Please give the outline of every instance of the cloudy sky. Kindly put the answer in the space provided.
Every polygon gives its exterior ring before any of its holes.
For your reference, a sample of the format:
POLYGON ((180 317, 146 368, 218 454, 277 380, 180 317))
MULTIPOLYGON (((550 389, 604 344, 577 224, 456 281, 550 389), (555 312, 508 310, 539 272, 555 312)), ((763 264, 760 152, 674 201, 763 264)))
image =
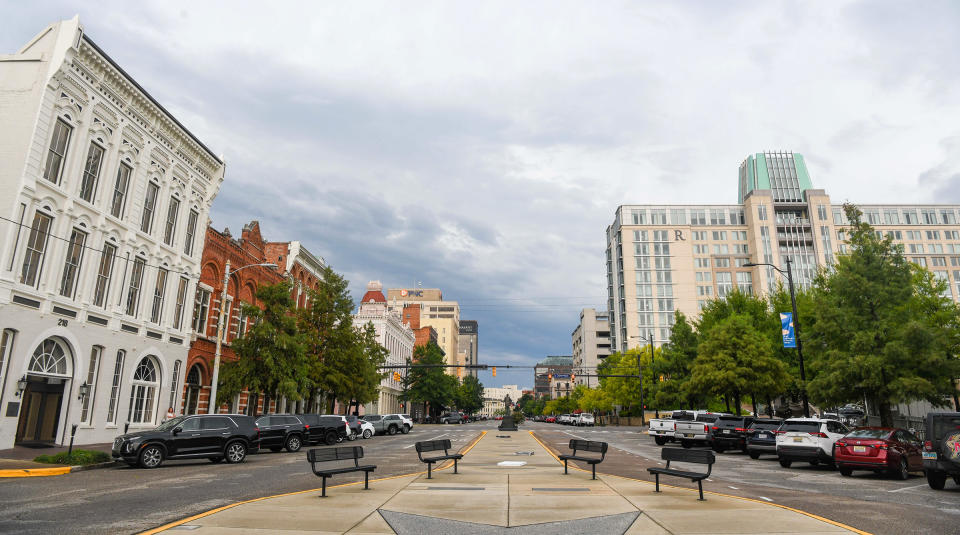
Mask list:
MULTIPOLYGON (((815 185, 826 189, 836 202, 960 202, 960 3, 954 2, 521 2, 43 2, 3 1, 0 52, 13 52, 49 23, 78 14, 91 37, 227 163, 226 179, 212 211, 213 226, 235 230, 255 218, 269 240, 300 240, 347 276, 358 299, 368 280, 380 279, 386 287, 440 287, 447 298, 461 301, 462 318, 479 320, 482 363, 530 365, 546 355, 569 354, 580 308, 605 304, 604 231, 619 204, 735 202, 737 166, 747 154, 773 148, 804 153, 815 185)), ((481 374, 488 387, 511 382, 532 387, 532 371, 499 369, 497 379, 481 374)))

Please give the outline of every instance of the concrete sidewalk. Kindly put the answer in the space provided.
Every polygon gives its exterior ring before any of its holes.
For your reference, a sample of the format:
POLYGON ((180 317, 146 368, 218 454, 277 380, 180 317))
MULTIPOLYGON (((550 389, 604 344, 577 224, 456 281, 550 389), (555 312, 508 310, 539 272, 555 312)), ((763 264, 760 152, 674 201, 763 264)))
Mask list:
MULTIPOLYGON (((0 450, 0 478, 13 477, 34 477, 41 476, 62 475, 82 468, 65 465, 33 462, 33 459, 41 455, 53 455, 68 451, 69 446, 43 446, 39 447, 18 445, 13 448, 0 450)), ((103 451, 109 454, 113 443, 99 443, 79 446, 74 445, 74 450, 86 450, 103 451)), ((114 463, 103 463, 110 466, 114 463)), ((88 466, 81 469, 91 468, 88 466)))
POLYGON ((571 467, 569 475, 564 475, 562 465, 528 432, 486 432, 460 462, 459 475, 451 469, 436 470, 429 481, 423 473, 371 481, 370 491, 355 483, 328 488, 328 498, 320 498, 317 490, 255 500, 222 508, 147 532, 153 533, 172 528, 204 534, 252 533, 256 532, 381 534, 448 533, 466 534, 509 533, 619 534, 756 533, 863 533, 823 519, 775 505, 710 493, 705 502, 698 501, 696 491, 661 485, 662 492, 655 494, 653 483, 601 474, 591 481, 590 473, 571 467), (504 466, 504 461, 523 465, 504 466))

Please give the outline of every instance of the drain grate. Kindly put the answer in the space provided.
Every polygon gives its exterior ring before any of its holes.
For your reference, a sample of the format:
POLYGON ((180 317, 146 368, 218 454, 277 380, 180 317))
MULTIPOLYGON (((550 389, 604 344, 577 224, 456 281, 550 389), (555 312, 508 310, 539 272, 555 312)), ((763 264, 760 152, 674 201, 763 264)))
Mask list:
POLYGON ((531 456, 535 454, 534 453, 533 451, 518 451, 513 454, 518 455, 524 456, 523 455, 527 456, 531 456))
POLYGON ((496 438, 512 438, 512 436, 508 435, 496 435, 496 438))

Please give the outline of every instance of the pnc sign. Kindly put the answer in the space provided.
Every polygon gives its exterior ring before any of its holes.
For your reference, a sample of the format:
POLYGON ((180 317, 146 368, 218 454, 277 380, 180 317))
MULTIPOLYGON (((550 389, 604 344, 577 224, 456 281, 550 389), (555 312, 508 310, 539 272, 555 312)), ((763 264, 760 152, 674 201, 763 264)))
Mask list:
POLYGON ((423 290, 415 290, 401 289, 400 292, 401 297, 423 297, 423 290))

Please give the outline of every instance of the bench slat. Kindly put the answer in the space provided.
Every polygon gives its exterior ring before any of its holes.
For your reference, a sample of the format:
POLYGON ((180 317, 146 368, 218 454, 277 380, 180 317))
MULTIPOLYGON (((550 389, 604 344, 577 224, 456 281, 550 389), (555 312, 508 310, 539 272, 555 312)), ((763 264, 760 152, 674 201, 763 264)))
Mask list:
POLYGON ((416 443, 415 448, 418 453, 425 452, 443 450, 448 450, 452 448, 452 442, 448 439, 440 439, 442 440, 422 441, 416 443))
POLYGON ((569 448, 576 450, 593 452, 606 453, 609 445, 605 442, 584 440, 576 439, 571 439, 569 443, 569 448))
POLYGON ((324 462, 342 460, 353 460, 363 458, 363 450, 362 446, 352 446, 350 447, 318 448, 308 450, 307 455, 307 460, 312 463, 319 462, 324 462))
POLYGON ((664 447, 661 451, 661 456, 663 460, 678 462, 683 462, 705 464, 713 464, 715 461, 715 455, 712 451, 694 450, 680 448, 664 447))

